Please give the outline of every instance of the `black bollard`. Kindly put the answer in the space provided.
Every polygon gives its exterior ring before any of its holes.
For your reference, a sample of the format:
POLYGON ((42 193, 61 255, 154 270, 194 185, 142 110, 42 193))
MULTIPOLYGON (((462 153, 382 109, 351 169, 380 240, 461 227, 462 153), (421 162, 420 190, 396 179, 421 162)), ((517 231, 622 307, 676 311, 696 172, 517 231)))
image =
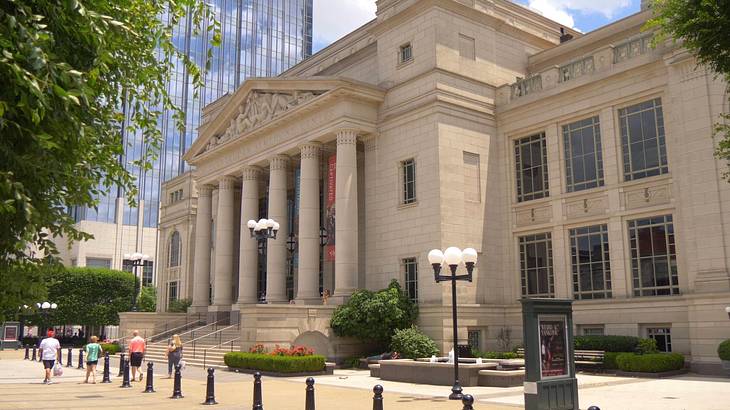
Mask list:
POLYGON ((105 352, 104 362, 103 377, 102 383, 111 383, 110 376, 110 362, 109 353, 105 352))
POLYGON ((311 377, 306 378, 306 393, 305 410, 315 410, 315 403, 314 386, 315 380, 311 377))
POLYGON ((132 387, 130 383, 130 371, 129 360, 125 360, 122 366, 123 368, 123 379, 122 383, 121 388, 130 388, 132 387))
POLYGON ((25 347, 25 351, 24 360, 29 360, 29 347, 26 343, 25 347))
POLYGON ((383 399, 382 395, 383 391, 383 387, 380 385, 376 385, 373 389, 374 394, 373 399, 373 410, 383 410, 383 399))
MULTIPOLYGON (((63 357, 63 354, 62 349, 59 349, 58 361, 59 365, 63 365, 62 361, 63 357)), ((42 361, 42 358, 39 358, 39 361, 42 361)))
POLYGON ((143 393, 154 393, 155 391, 153 387, 153 362, 149 361, 147 365, 146 387, 143 393))
POLYGON ((73 367, 72 352, 72 348, 68 348, 67 362, 67 366, 65 367, 73 367))
POLYGON ((473 403, 474 403, 474 399, 472 395, 466 394, 462 396, 463 410, 474 410, 473 403))
POLYGON ((601 409, 597 406, 591 406, 587 409, 590 410, 599 410, 601 409))
POLYGON ((260 372, 254 372, 254 384, 253 401, 253 405, 252 410, 263 410, 262 399, 262 395, 261 376, 260 372))
POLYGON ((32 349, 32 361, 36 361, 37 353, 37 347, 34 345, 32 349))
POLYGON ((79 356, 77 369, 84 369, 83 358, 84 360, 84 351, 81 347, 79 350, 79 356))
POLYGON ((117 376, 118 377, 122 377, 123 375, 124 369, 125 355, 124 353, 120 353, 119 372, 117 376))
POLYGON ((181 392, 181 367, 179 364, 175 366, 174 386, 172 396, 169 398, 174 399, 179 399, 184 397, 181 392))
POLYGON ((207 370, 208 374, 207 378, 206 397, 205 401, 201 404, 206 405, 213 405, 218 404, 215 399, 214 386, 214 370, 212 367, 207 370))

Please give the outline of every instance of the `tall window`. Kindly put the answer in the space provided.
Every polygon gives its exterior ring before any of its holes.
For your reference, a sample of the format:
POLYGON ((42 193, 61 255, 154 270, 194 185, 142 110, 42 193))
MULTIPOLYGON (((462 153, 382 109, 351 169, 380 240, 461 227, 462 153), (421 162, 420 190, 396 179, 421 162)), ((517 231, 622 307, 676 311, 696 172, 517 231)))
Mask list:
POLYGON ((403 194, 402 203, 407 204, 416 203, 416 184, 415 161, 413 158, 402 161, 401 163, 403 187, 403 194))
POLYGON ((480 350, 481 348, 481 330, 477 329, 468 329, 468 344, 472 349, 476 350, 480 350))
MULTIPOLYGON (((151 286, 153 283, 153 261, 144 261, 142 267, 142 286, 151 286)), ((122 270, 133 274, 136 276, 138 271, 135 271, 136 268, 133 260, 124 259, 122 265, 122 270)))
POLYGON ((399 63, 404 63, 410 61, 413 57, 412 52, 412 48, 411 43, 408 43, 401 46, 400 45, 399 52, 399 63))
POLYGON ((668 173, 668 164, 666 150, 661 99, 657 98, 653 100, 627 107, 619 110, 619 115, 624 167, 624 179, 628 181, 668 173))
POLYGON ((414 302, 418 303, 418 268, 417 261, 415 257, 407 258, 402 260, 403 265, 405 282, 405 286, 408 297, 414 302))
POLYGON ((179 232, 175 231, 172 235, 170 240, 169 251, 169 267, 176 267, 180 266, 181 258, 181 238, 179 232))
POLYGON ((554 297, 554 282, 552 260, 551 233, 543 233, 525 236, 519 238, 520 253, 520 262, 522 295, 528 297, 554 297))
POLYGON ((173 281, 175 282, 169 282, 168 285, 168 309, 170 305, 170 304, 178 299, 177 288, 177 281, 173 281))
POLYGON ((574 229, 570 229, 571 249, 571 259, 573 282, 573 290, 575 299, 599 299, 611 297, 611 285, 608 236, 607 224, 574 229))
POLYGON ((571 192, 602 186, 604 182, 599 118, 597 116, 562 126, 566 166, 567 190, 571 192))
POLYGON ((544 132, 535 135, 523 138, 515 141, 515 154, 517 179, 517 194, 518 202, 521 202, 545 197, 549 196, 546 140, 544 132))
POLYGON ((679 294, 678 276, 672 215, 655 217, 629 221, 629 236, 631 253, 634 296, 674 295, 679 294))
POLYGON ((671 328, 667 327, 653 327, 651 328, 647 328, 647 334, 648 338, 654 339, 656 342, 658 350, 664 352, 672 352, 671 337, 671 328))
POLYGON ((479 154, 463 151, 464 175, 464 200, 472 202, 480 202, 481 197, 480 184, 480 158, 479 154))

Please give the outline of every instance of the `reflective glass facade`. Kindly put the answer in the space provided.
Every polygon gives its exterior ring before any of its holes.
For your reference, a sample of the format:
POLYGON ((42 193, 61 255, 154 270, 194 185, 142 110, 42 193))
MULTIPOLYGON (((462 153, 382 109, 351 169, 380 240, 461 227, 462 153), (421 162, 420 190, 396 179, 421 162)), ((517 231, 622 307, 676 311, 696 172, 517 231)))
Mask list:
MULTIPOLYGON (((176 69, 167 88, 176 105, 181 106, 186 114, 184 131, 177 129, 172 112, 165 112, 160 119, 159 124, 164 141, 158 160, 150 170, 144 171, 130 164, 147 149, 140 135, 123 130, 124 138, 127 143, 125 157, 121 159, 137 179, 139 191, 138 200, 144 200, 143 224, 148 227, 156 227, 158 220, 158 206, 161 183, 189 170, 181 158, 197 136, 202 108, 226 94, 234 91, 246 78, 275 76, 311 55, 312 51, 312 14, 313 0, 210 0, 216 19, 221 23, 222 45, 214 49, 210 70, 206 73, 205 86, 195 98, 192 82, 181 61, 173 61, 176 69)), ((188 19, 181 19, 174 30, 173 37, 176 46, 200 66, 204 66, 210 34, 193 35, 194 30, 188 19)), ((79 209, 73 211, 77 221, 86 220, 114 223, 116 212, 116 198, 123 193, 113 190, 100 200, 99 210, 79 209)), ((124 207, 123 224, 137 225, 139 213, 137 208, 124 207)))

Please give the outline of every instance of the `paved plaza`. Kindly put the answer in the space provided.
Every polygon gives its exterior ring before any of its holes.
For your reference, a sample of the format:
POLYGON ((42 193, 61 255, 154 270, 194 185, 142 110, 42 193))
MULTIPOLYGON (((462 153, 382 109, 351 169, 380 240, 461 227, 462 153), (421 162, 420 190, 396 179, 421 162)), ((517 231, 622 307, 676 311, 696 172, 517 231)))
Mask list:
MULTIPOLYGON (((111 384, 83 385, 84 371, 73 368, 64 368, 64 376, 55 379, 56 383, 47 387, 42 384, 42 372, 40 363, 22 360, 22 351, 2 351, 0 355, 0 409, 47 409, 135 408, 142 407, 158 409, 187 408, 204 408, 200 404, 205 398, 205 372, 199 368, 186 368, 182 385, 183 399, 176 400, 168 399, 172 392, 172 382, 159 373, 165 366, 156 363, 155 388, 157 393, 143 395, 144 383, 133 383, 130 389, 120 388, 121 380, 116 377, 117 369, 113 367, 111 384)), ((583 409, 596 404, 603 410, 694 410, 727 410, 727 393, 730 389, 730 379, 701 377, 691 375, 663 380, 637 379, 606 376, 579 375, 580 397, 583 409)), ((386 410, 397 409, 401 410, 461 409, 461 404, 446 400, 449 387, 383 381, 369 377, 368 372, 356 370, 337 370, 333 376, 316 376, 316 408, 327 410, 368 410, 372 408, 372 387, 379 383, 385 388, 384 401, 386 410)), ((264 408, 270 410, 304 410, 305 377, 285 378, 271 378, 263 377, 264 408)), ((219 409, 249 409, 252 403, 252 379, 250 375, 219 371, 216 375, 216 397, 219 409)), ((522 407, 522 388, 471 387, 464 390, 476 397, 475 410, 512 410, 522 407)), ((99 371, 97 383, 102 379, 99 371)))

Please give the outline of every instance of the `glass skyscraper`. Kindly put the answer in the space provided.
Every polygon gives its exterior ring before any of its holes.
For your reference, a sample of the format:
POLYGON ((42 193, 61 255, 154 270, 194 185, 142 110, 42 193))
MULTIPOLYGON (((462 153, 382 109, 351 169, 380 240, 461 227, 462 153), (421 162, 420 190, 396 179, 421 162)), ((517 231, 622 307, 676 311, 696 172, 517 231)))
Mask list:
MULTIPOLYGON (((208 0, 216 18, 221 24, 222 46, 214 48, 210 69, 206 74, 204 87, 195 99, 192 81, 179 60, 167 89, 176 104, 186 113, 185 128, 182 132, 177 128, 172 112, 164 112, 160 119, 159 124, 164 142, 159 158, 150 170, 143 170, 131 164, 147 149, 141 135, 123 131, 126 144, 125 157, 121 159, 136 177, 139 191, 138 200, 144 200, 143 227, 156 227, 158 222, 158 206, 161 183, 187 171, 188 166, 182 160, 183 155, 196 138, 202 108, 229 92, 233 91, 249 77, 275 76, 311 55, 312 51, 312 16, 313 0, 208 0)), ((200 66, 204 66, 211 33, 194 36, 190 19, 181 19, 174 29, 173 38, 175 45, 200 66)), ((101 199, 97 210, 88 208, 74 210, 77 221, 84 220, 112 223, 116 223, 116 198, 121 197, 124 192, 109 192, 101 199)), ((123 210, 123 225, 138 225, 139 210, 125 206, 123 210)))

